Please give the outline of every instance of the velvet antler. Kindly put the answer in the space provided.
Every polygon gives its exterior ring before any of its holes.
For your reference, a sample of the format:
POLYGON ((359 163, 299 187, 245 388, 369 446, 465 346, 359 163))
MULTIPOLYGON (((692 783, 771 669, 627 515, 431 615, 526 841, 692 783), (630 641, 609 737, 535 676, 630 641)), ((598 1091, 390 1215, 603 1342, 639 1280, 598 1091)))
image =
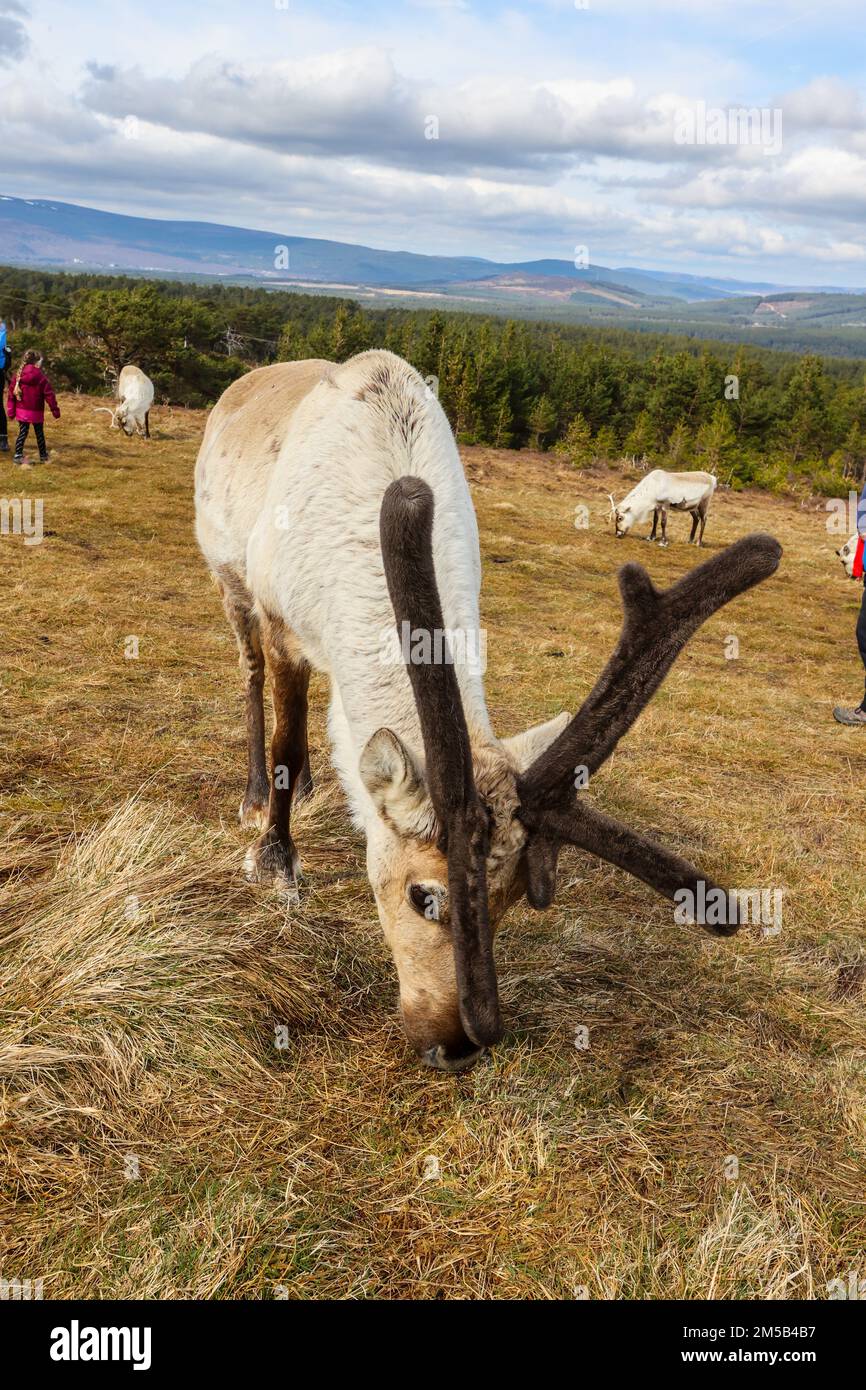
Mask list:
MULTIPOLYGON (((467 1035, 479 1045, 493 1045, 502 1035, 491 931, 489 926, 486 865, 489 842, 488 817, 478 798, 474 782, 470 741, 454 667, 449 661, 406 664, 417 707, 425 751, 427 783, 448 861, 449 913, 455 958, 461 1019, 467 1035)), ((432 553, 433 495, 428 485, 418 477, 405 476, 392 483, 384 494, 380 515, 380 535, 386 578, 399 631, 405 621, 413 632, 445 633, 432 553)))
MULTIPOLYGON (((554 895, 557 856, 562 842, 572 843, 627 870, 670 898, 681 888, 695 892, 700 881, 708 892, 716 886, 690 864, 588 805, 574 790, 577 768, 591 774, 600 768, 662 682, 685 643, 709 616, 741 593, 770 576, 778 567, 782 547, 771 537, 757 533, 741 539, 663 592, 656 590, 644 568, 632 563, 621 568, 619 580, 624 610, 623 628, 617 647, 592 691, 562 734, 519 779, 520 817, 530 835, 527 850, 528 898, 535 907, 548 906, 554 895)), ((732 898, 728 924, 712 928, 725 934, 736 929, 738 915, 732 898)))

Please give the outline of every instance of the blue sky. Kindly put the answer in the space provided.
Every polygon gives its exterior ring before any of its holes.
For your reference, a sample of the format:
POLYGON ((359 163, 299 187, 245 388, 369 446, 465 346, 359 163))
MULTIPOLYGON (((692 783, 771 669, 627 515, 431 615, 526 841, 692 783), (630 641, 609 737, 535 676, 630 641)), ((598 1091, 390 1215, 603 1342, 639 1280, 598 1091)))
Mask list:
POLYGON ((117 211, 210 220, 416 251, 483 255, 499 260, 565 257, 585 245, 594 264, 635 265, 798 284, 866 285, 866 53, 861 0, 827 0, 820 5, 772 0, 585 0, 520 0, 408 0, 401 4, 236 0, 88 3, 85 9, 55 0, 0 0, 0 126, 7 193, 76 201, 117 211), (710 113, 766 109, 780 135, 771 149, 737 135, 720 144, 683 142, 677 123, 702 104, 710 113))

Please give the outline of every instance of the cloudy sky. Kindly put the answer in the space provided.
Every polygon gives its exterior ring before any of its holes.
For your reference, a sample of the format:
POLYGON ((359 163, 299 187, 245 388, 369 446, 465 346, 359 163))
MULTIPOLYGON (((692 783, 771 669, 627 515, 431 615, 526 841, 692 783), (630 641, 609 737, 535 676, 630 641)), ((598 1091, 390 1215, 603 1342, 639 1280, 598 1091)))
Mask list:
POLYGON ((194 218, 423 252, 480 254, 497 260, 566 257, 584 245, 593 263, 652 267, 801 284, 866 285, 866 58, 862 0, 516 0, 195 0, 0 0, 0 140, 3 192, 170 218, 194 218), (724 143, 691 143, 695 135, 732 108, 765 109, 765 141, 724 137, 724 143))

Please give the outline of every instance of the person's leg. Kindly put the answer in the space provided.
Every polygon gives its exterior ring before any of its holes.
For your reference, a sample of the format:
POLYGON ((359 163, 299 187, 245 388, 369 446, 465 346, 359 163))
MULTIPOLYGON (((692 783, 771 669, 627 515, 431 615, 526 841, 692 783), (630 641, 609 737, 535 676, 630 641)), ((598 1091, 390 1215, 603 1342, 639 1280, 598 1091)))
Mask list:
POLYGON ((8 422, 4 404, 5 394, 5 379, 0 374, 0 451, 8 451, 8 422))
POLYGON ((14 457, 14 462, 21 463, 23 459, 23 452, 25 443, 29 430, 29 422, 22 422, 20 426, 15 446, 14 457))
POLYGON ((44 462, 48 459, 48 454, 44 432, 44 425, 41 423, 34 423, 34 430, 39 452, 40 460, 44 462))
MULTIPOLYGON (((860 705, 854 708, 838 707, 834 708, 834 717, 837 722, 848 725, 866 726, 866 691, 864 691, 864 698, 860 705)), ((856 635, 859 653, 866 669, 866 587, 865 587, 856 629, 856 635)))
MULTIPOLYGON (((857 624, 856 631, 859 652, 865 668, 866 668, 866 585, 864 585, 863 598, 857 624)), ((864 697, 861 707, 866 713, 866 691, 864 691, 864 697)))

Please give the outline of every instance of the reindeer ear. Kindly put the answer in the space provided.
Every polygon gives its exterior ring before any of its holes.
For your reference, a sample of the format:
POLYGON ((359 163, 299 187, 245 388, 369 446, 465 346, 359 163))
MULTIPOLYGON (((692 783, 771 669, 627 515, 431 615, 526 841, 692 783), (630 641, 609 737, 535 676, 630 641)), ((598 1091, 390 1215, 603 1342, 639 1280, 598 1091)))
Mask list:
POLYGON ((413 755, 396 733, 387 728, 381 728, 370 737, 361 755, 359 768, 362 780, 382 820, 402 836, 430 839, 436 835, 436 821, 425 778, 413 755))
POLYGON ((563 712, 546 722, 530 728, 516 735, 500 740, 519 771, 525 771, 538 756, 548 748, 567 726, 571 717, 568 712, 563 712))

